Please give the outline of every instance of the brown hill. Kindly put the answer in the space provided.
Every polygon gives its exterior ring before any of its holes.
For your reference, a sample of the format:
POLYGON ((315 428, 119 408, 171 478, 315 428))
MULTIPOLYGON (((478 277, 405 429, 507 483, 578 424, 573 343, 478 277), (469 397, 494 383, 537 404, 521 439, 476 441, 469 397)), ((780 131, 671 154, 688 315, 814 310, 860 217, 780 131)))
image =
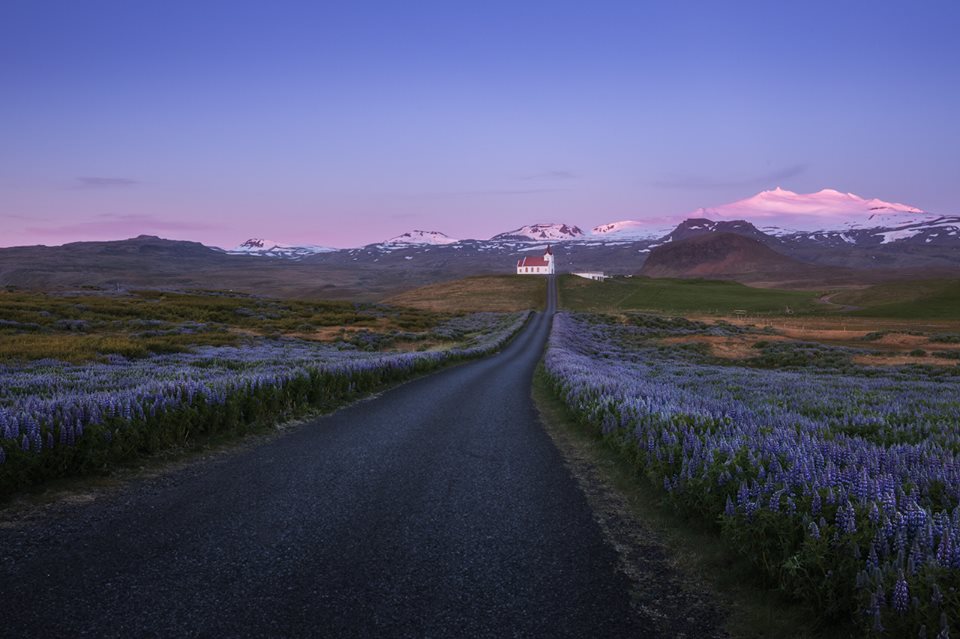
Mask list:
POLYGON ((37 246, 0 248, 0 286, 34 290, 71 290, 89 288, 110 290, 144 288, 193 289, 224 289, 281 297, 378 300, 392 293, 421 286, 425 281, 418 273, 353 264, 315 264, 262 257, 226 254, 198 243, 163 239, 151 236, 142 236, 128 240, 73 243, 55 247, 37 246))
POLYGON ((652 250, 640 274, 655 277, 697 277, 714 278, 722 276, 735 276, 760 273, 777 273, 806 268, 811 266, 776 252, 758 240, 734 233, 713 233, 695 236, 661 245, 652 250))
POLYGON ((800 286, 862 282, 869 278, 863 273, 852 269, 824 267, 802 262, 777 252, 756 239, 733 233, 710 233, 664 244, 651 251, 640 273, 650 277, 727 279, 756 284, 777 284, 783 286, 800 286))

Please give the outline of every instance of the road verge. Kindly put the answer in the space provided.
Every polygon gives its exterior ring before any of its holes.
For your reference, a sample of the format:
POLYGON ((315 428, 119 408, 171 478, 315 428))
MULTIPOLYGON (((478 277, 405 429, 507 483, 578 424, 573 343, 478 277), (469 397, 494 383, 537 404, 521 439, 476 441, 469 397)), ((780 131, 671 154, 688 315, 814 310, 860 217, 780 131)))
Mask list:
MULTIPOLYGON (((711 618, 723 626, 730 637, 837 638, 858 636, 852 628, 821 625, 816 611, 790 600, 768 587, 751 563, 728 548, 718 534, 698 520, 683 516, 670 504, 664 491, 637 472, 626 452, 613 441, 602 437, 594 426, 582 422, 554 392, 549 376, 541 363, 533 378, 533 399, 545 427, 593 507, 599 524, 621 557, 621 568, 636 582, 634 601, 647 612, 652 608, 660 610, 657 617, 683 620, 695 633, 685 632, 686 636, 712 636, 696 632, 696 626, 706 627, 711 618), (682 594, 663 595, 676 590, 682 594)), ((662 636, 675 636, 688 628, 661 628, 662 636)))

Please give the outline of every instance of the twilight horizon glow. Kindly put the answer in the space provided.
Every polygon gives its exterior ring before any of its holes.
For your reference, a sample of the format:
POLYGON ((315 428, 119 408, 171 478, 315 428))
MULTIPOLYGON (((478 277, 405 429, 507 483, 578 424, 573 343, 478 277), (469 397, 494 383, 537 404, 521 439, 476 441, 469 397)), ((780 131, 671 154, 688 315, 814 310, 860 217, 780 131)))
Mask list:
POLYGON ((703 207, 716 207, 779 186, 802 194, 832 188, 941 213, 960 213, 960 127, 954 114, 960 111, 959 7, 953 2, 811 2, 793 6, 760 2, 717 3, 486 3, 470 6, 446 3, 135 3, 105 0, 98 2, 7 2, 0 10, 0 76, 9 98, 0 102, 4 152, 0 154, 0 246, 124 238, 146 233, 228 247, 255 235, 289 243, 353 246, 379 241, 416 228, 476 239, 534 222, 565 222, 585 228, 618 220, 675 219, 703 207))

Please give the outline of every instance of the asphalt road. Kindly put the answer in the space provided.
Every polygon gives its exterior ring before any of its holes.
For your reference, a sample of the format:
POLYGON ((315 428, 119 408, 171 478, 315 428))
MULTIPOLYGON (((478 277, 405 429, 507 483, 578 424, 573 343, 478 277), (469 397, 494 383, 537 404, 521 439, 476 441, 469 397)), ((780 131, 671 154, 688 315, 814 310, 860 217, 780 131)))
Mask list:
POLYGON ((7 637, 593 637, 650 636, 650 624, 630 603, 630 581, 617 568, 617 554, 603 536, 584 497, 540 423, 530 396, 532 374, 544 348, 555 298, 552 288, 549 306, 500 354, 424 377, 310 423, 263 444, 158 477, 138 480, 87 503, 69 504, 49 516, 0 527, 0 636, 7 637))

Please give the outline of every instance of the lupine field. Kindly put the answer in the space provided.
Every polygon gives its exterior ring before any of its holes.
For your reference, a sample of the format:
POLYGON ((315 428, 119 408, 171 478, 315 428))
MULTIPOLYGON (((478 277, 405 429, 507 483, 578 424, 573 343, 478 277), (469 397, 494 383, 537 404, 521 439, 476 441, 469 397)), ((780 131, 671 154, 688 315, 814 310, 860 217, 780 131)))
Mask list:
MULTIPOLYGON (((128 357, 114 352, 75 363, 50 358, 0 361, 0 492, 55 477, 101 471, 110 464, 186 443, 206 435, 239 432, 313 411, 332 407, 386 385, 454 361, 479 356, 499 349, 524 323, 528 313, 478 313, 460 316, 419 318, 428 331, 350 332, 326 343, 284 336, 230 335, 231 345, 221 346, 202 343, 170 353, 143 353, 138 357, 128 357), (415 345, 418 340, 453 345, 442 349, 409 351, 387 350, 400 338, 415 345)), ((136 319, 137 327, 150 326, 152 335, 124 335, 131 340, 153 337, 153 333, 190 335, 195 324, 136 319)), ((107 318, 95 321, 84 329, 96 334, 97 323, 114 328, 117 309, 112 308, 107 318)), ((21 322, 0 339, 11 345, 24 335, 21 322)), ((48 340, 60 337, 40 323, 29 332, 48 340)), ((378 320, 387 312, 383 308, 362 311, 378 320)), ((337 307, 337 311, 357 323, 357 313, 337 307)), ((219 324, 215 335, 227 330, 219 324)))
POLYGON ((871 367, 852 364, 853 349, 802 344, 765 344, 763 330, 633 314, 610 316, 561 313, 556 316, 545 363, 552 386, 577 417, 631 457, 638 471, 665 489, 669 501, 691 515, 715 523, 725 541, 754 562, 778 588, 811 604, 823 617, 853 618, 868 634, 887 637, 957 637, 960 620, 960 366, 871 367), (663 342, 676 336, 742 334, 756 331, 757 356, 735 361, 717 359, 695 345, 663 342))

